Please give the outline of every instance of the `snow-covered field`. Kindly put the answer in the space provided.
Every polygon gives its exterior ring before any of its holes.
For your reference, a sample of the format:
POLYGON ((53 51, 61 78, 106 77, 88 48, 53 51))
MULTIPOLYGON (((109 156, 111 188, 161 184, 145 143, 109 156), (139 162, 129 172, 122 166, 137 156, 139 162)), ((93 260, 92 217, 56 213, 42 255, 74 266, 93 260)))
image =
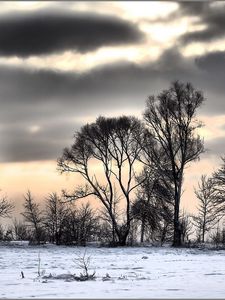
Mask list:
POLYGON ((193 249, 177 249, 148 247, 126 248, 86 248, 86 255, 91 256, 90 271, 96 270, 96 280, 82 282, 51 279, 45 279, 38 277, 38 256, 40 252, 41 269, 42 275, 57 275, 70 273, 79 275, 80 271, 74 261, 78 255, 82 255, 85 249, 78 247, 63 247, 49 246, 37 247, 25 246, 21 247, 13 246, 0 246, 0 298, 105 298, 212 298, 225 298, 225 251, 208 251, 193 249), (107 280, 103 280, 107 273, 111 277, 107 280), (23 271, 25 278, 21 279, 21 271, 23 271))

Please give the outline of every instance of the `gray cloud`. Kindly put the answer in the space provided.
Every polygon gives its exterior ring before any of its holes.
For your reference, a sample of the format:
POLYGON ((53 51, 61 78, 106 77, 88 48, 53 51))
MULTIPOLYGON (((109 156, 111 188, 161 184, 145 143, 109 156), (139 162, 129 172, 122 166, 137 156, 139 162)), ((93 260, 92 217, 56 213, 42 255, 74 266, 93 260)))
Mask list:
POLYGON ((209 10, 210 4, 209 2, 202 0, 204 1, 180 1, 179 4, 179 10, 175 12, 172 13, 173 17, 175 14, 176 16, 180 15, 197 16, 201 15, 200 16, 209 10))
POLYGON ((96 68, 84 74, 64 72, 46 71, 42 70, 34 71, 18 68, 0 67, 0 136, 2 144, 0 154, 0 161, 38 160, 43 159, 56 159, 64 147, 72 143, 72 134, 78 127, 86 122, 85 117, 90 116, 95 117, 106 114, 112 113, 130 114, 130 110, 142 113, 148 95, 155 94, 168 87, 171 81, 178 79, 182 81, 191 81, 196 88, 203 90, 207 100, 201 109, 201 113, 212 114, 217 114, 225 111, 224 93, 225 95, 224 76, 217 76, 223 74, 225 67, 225 60, 220 58, 223 53, 214 53, 200 57, 195 60, 190 58, 185 58, 175 50, 168 50, 160 57, 158 61, 144 65, 140 65, 122 62, 117 64, 107 65, 96 68), (40 126, 41 130, 31 134, 27 129, 35 125, 40 126))
MULTIPOLYGON (((177 16, 184 16, 195 16, 200 19, 194 23, 198 25, 202 24, 206 26, 204 29, 186 33, 180 39, 181 44, 187 44, 193 42, 207 42, 215 40, 221 38, 225 38, 225 7, 224 3, 220 3, 220 5, 214 5, 219 3, 211 2, 181 2, 179 11, 177 12, 177 16)), ((175 16, 170 16, 171 18, 175 16)))
MULTIPOLYGON (((224 136, 219 137, 219 138, 215 136, 214 138, 205 141, 205 146, 207 150, 204 155, 207 159, 207 157, 210 158, 210 156, 222 157, 223 156, 224 158, 225 152, 225 136, 223 137, 224 136)), ((219 129, 224 131, 225 134, 225 121, 224 124, 220 126, 220 128, 219 129)))
POLYGON ((205 145, 205 146, 207 150, 205 154, 204 153, 204 157, 209 158, 212 156, 222 157, 223 156, 224 158, 225 152, 225 138, 216 138, 206 142, 205 145))
POLYGON ((0 21, 0 55, 5 56, 18 56, 25 57, 33 55, 41 55, 65 51, 66 50, 76 50, 80 52, 87 52, 103 46, 110 46, 114 45, 136 43, 141 41, 144 37, 143 33, 132 23, 112 16, 105 16, 101 14, 75 13, 71 13, 67 11, 56 11, 42 10, 37 12, 10 14, 1 16, 0 21))
POLYGON ((198 78, 198 82, 202 82, 203 90, 207 91, 207 95, 210 100, 207 104, 208 111, 212 113, 223 114, 225 110, 224 94, 225 94, 224 78, 225 74, 225 52, 220 51, 216 51, 197 57, 195 60, 196 65, 201 72, 202 76, 198 78))
POLYGON ((225 52, 221 51, 214 51, 216 52, 211 52, 206 54, 202 56, 200 56, 195 59, 197 66, 203 70, 207 71, 208 73, 213 72, 214 74, 214 72, 220 75, 225 75, 225 67, 224 69, 225 63, 225 52))
POLYGON ((55 159, 60 155, 62 150, 66 145, 70 144, 75 130, 76 130, 82 125, 77 122, 69 122, 65 119, 63 120, 57 119, 59 120, 52 120, 48 123, 44 122, 39 122, 40 129, 32 132, 30 129, 33 124, 29 124, 25 121, 18 124, 8 124, 0 128, 0 134, 2 142, 1 149, 1 156, 0 154, 1 161, 6 161, 14 162, 23 161, 42 160, 55 159))

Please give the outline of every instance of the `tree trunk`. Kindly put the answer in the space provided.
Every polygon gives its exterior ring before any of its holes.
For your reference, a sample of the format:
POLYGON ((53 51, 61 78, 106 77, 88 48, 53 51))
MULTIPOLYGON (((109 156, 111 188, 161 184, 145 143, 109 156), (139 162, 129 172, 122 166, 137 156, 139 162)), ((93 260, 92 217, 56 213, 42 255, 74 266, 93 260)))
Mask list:
POLYGON ((35 236, 36 242, 39 246, 40 242, 40 230, 36 224, 35 225, 35 236))
POLYGON ((176 247, 180 247, 182 245, 181 238, 181 233, 179 221, 177 222, 175 219, 174 221, 174 230, 173 245, 171 246, 176 247))
POLYGON ((115 227, 113 221, 112 223, 112 244, 115 245, 115 240, 116 242, 115 235, 115 227))
POLYGON ((206 221, 206 210, 204 213, 203 225, 202 228, 202 242, 203 244, 205 239, 205 235, 206 221))
POLYGON ((61 233, 60 232, 56 232, 55 237, 55 239, 56 245, 60 245, 61 243, 61 233))
POLYGON ((174 198, 175 202, 174 209, 174 228, 173 245, 171 246, 176 247, 180 247, 182 244, 182 240, 181 238, 182 234, 181 225, 179 219, 180 202, 181 194, 182 183, 183 171, 183 167, 180 171, 180 174, 178 178, 177 179, 177 184, 175 188, 175 193, 174 198))
POLYGON ((160 245, 162 246, 165 240, 167 227, 165 224, 165 220, 164 222, 162 230, 162 233, 160 241, 160 245))
POLYGON ((175 199, 174 216, 174 228, 173 245, 171 246, 176 247, 180 247, 182 245, 181 236, 181 226, 179 220, 179 206, 180 198, 179 200, 179 195, 177 192, 175 199))
POLYGON ((141 238, 140 242, 143 243, 144 241, 145 226, 145 221, 146 220, 142 219, 141 228, 141 238))
POLYGON ((125 230, 121 230, 121 231, 117 233, 118 239, 118 245, 121 246, 126 246, 127 240, 127 239, 129 232, 130 229, 129 224, 125 230))
POLYGON ((118 245, 121 246, 126 246, 126 242, 128 234, 124 234, 126 235, 121 235, 119 236, 119 240, 118 245))
POLYGON ((202 243, 206 242, 205 241, 205 229, 203 227, 202 238, 202 243))

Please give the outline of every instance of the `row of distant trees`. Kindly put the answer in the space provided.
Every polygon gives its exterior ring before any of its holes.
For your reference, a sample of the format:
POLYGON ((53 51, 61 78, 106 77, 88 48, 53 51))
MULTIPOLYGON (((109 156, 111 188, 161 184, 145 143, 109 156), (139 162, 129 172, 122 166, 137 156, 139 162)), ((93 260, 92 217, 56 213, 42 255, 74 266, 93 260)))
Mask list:
POLYGON ((124 116, 113 118, 98 117, 96 121, 82 127, 74 136, 74 141, 71 147, 64 149, 62 157, 58 159, 58 169, 62 172, 79 174, 85 184, 75 187, 73 192, 63 191, 62 199, 54 193, 47 199, 44 216, 40 211, 37 204, 32 201, 32 197, 30 191, 26 196, 23 215, 26 222, 33 225, 30 235, 35 241, 47 240, 57 243, 85 243, 89 240, 97 240, 117 245, 125 245, 139 239, 142 243, 147 239, 161 242, 171 241, 174 246, 181 246, 190 235, 191 225, 195 225, 199 241, 204 242, 206 233, 213 229, 223 217, 224 210, 225 176, 224 166, 210 178, 203 176, 196 191, 196 195, 199 200, 199 214, 195 216, 188 216, 180 211, 180 206, 185 169, 188 164, 199 159, 200 155, 204 150, 203 141, 196 131, 203 125, 196 117, 197 110, 204 101, 202 92, 194 89, 192 85, 178 82, 173 82, 168 90, 163 90, 157 97, 152 96, 148 98, 142 120, 132 117, 124 116), (101 213, 96 214, 90 205, 80 205, 80 200, 91 197, 102 205, 101 213), (32 210, 36 212, 36 218, 33 218, 32 210))
POLYGON ((2 232, 2 240, 28 240, 33 244, 39 244, 47 242, 54 243, 58 245, 64 244, 67 245, 76 244, 81 245, 85 245, 87 241, 95 240, 99 233, 98 219, 96 214, 88 203, 81 205, 78 209, 73 203, 67 203, 55 193, 50 194, 46 199, 43 207, 41 208, 40 204, 36 202, 30 191, 28 191, 24 198, 23 210, 22 214, 23 218, 19 221, 15 218, 12 225, 7 227, 5 231, 1 228, 0 232, 2 232))
MULTIPOLYGON (((0 240, 10 241, 11 240, 28 240, 33 244, 39 244, 47 242, 54 243, 57 245, 79 245, 84 246, 89 242, 98 242, 104 245, 116 245, 117 242, 113 226, 105 211, 94 210, 88 202, 82 204, 77 206, 74 202, 67 202, 54 192, 45 199, 44 206, 42 209, 40 203, 37 203, 29 190, 24 197, 23 212, 20 214, 24 217, 19 221, 14 218, 13 224, 8 226, 5 230, 2 226, 0 229, 0 240)), ((161 235, 162 218, 157 218, 156 214, 161 214, 159 207, 154 209, 154 221, 153 218, 153 212, 151 212, 151 217, 146 213, 144 215, 142 209, 140 212, 138 201, 133 204, 132 213, 132 218, 131 227, 128 238, 128 244, 132 245, 138 242, 141 229, 141 240, 143 243, 146 239, 149 241, 160 241, 162 244, 172 233, 170 226, 170 230, 164 230, 161 235)))
MULTIPOLYGON (((103 245, 117 245, 117 240, 112 223, 105 211, 94 209, 89 202, 82 203, 65 201, 64 197, 60 196, 55 193, 50 194, 44 201, 44 205, 36 202, 30 191, 28 191, 24 198, 23 210, 21 214, 24 217, 18 221, 15 217, 12 223, 5 228, 0 225, 0 240, 6 241, 17 240, 28 240, 32 244, 39 244, 48 242, 58 245, 79 245, 84 246, 90 242, 97 242, 103 245)), ((194 215, 188 214, 184 212, 181 213, 180 220, 182 231, 182 240, 183 244, 192 242, 199 243, 204 243, 206 235, 208 234, 208 240, 216 244, 225 244, 225 228, 219 226, 224 216, 225 204, 221 197, 218 197, 218 188, 220 196, 222 187, 221 182, 225 176, 225 158, 222 167, 209 178, 203 175, 195 191, 198 201, 198 212, 194 215)), ((162 245, 166 242, 172 242, 173 238, 173 224, 172 220, 173 210, 171 205, 171 207, 162 202, 157 200, 157 195, 153 196, 153 186, 158 184, 156 179, 148 178, 148 180, 140 186, 134 202, 132 203, 131 214, 132 221, 127 241, 127 245, 134 245, 138 243, 150 242, 158 245, 162 245), (148 191, 151 184, 151 192, 148 191)), ((13 206, 4 198, 1 202, 1 216, 6 217, 12 212, 13 206)), ((162 198, 168 196, 167 190, 157 188, 156 191, 162 193, 162 198)))

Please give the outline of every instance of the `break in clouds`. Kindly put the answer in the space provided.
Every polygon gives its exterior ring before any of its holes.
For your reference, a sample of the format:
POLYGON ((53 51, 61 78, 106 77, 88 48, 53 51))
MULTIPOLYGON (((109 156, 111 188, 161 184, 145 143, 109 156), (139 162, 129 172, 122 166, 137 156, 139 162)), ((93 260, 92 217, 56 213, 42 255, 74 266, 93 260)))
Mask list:
MULTIPOLYGON (((113 112, 123 114, 136 113, 140 115, 144 108, 146 99, 149 95, 158 93, 176 79, 193 82, 194 87, 203 90, 207 100, 200 113, 208 115, 220 115, 225 109, 224 95, 225 91, 224 79, 225 71, 225 52, 216 50, 200 55, 186 57, 182 51, 182 46, 194 42, 208 42, 212 40, 225 37, 224 23, 225 17, 225 10, 211 3, 196 3, 187 2, 179 4, 179 9, 167 17, 152 21, 153 23, 160 22, 168 26, 171 19, 179 19, 185 17, 197 17, 192 24, 204 24, 203 29, 182 34, 175 41, 174 46, 164 50, 157 59, 140 63, 121 60, 114 63, 110 62, 103 65, 98 65, 86 72, 56 71, 52 68, 41 69, 23 68, 16 65, 7 65, 7 57, 13 56, 20 57, 46 55, 72 50, 80 52, 93 52, 105 46, 138 45, 145 42, 146 34, 141 29, 140 22, 136 23, 123 19, 118 16, 111 16, 102 14, 58 12, 41 11, 2 15, 0 21, 0 55, 6 58, 6 63, 0 67, 0 95, 1 107, 0 116, 1 120, 0 129, 2 144, 0 158, 1 162, 8 162, 56 159, 64 147, 71 144, 74 131, 87 122, 89 117, 95 117, 113 112)), ((221 154, 225 146, 225 142, 220 138, 220 144, 215 139, 212 145, 220 145, 215 147, 216 152, 221 154)))

